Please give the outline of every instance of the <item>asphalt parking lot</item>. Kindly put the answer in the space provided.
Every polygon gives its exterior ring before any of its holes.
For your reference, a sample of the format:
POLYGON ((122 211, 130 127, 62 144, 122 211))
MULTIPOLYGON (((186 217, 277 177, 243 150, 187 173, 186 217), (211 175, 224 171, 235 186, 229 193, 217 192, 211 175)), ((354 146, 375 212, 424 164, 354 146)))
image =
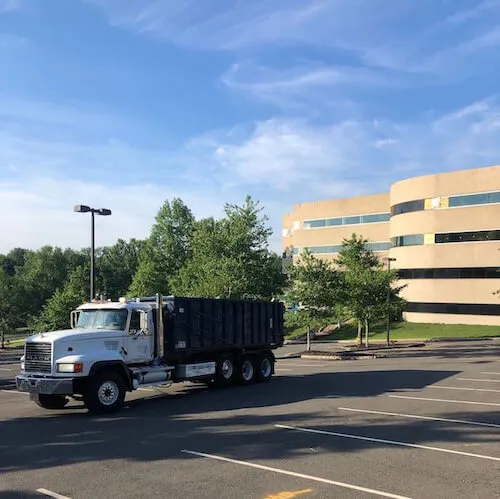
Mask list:
POLYGON ((143 390, 129 395, 126 408, 110 417, 91 417, 74 401, 64 411, 46 412, 30 402, 26 395, 11 390, 10 380, 18 368, 11 358, 0 357, 0 498, 68 497, 73 499, 110 497, 231 498, 291 499, 388 497, 397 498, 499 498, 500 490, 500 342, 477 342, 431 346, 422 349, 395 352, 387 358, 351 361, 279 360, 275 379, 268 384, 217 390, 187 385, 165 390, 143 390))

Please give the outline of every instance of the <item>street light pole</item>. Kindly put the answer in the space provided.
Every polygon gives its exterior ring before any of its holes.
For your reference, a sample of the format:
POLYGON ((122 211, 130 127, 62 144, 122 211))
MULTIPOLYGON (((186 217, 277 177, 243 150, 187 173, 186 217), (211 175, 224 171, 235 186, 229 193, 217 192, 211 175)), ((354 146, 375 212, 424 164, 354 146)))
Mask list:
POLYGON ((91 212, 91 244, 90 267, 90 301, 94 300, 95 286, 95 214, 103 216, 108 216, 112 214, 111 210, 103 208, 97 209, 84 205, 78 205, 73 208, 73 212, 84 213, 91 212))
POLYGON ((91 249, 90 272, 90 300, 94 299, 95 295, 95 215, 94 210, 91 210, 91 249))
MULTIPOLYGON (((386 302, 387 309, 387 322, 386 341, 386 345, 390 347, 390 322, 391 324, 390 317, 391 313, 390 308, 390 297, 391 289, 390 282, 388 279, 387 296, 387 304, 386 302)), ((391 261, 395 261, 396 259, 395 258, 387 257, 388 271, 388 276, 389 278, 391 268, 390 265, 391 265, 391 261)))

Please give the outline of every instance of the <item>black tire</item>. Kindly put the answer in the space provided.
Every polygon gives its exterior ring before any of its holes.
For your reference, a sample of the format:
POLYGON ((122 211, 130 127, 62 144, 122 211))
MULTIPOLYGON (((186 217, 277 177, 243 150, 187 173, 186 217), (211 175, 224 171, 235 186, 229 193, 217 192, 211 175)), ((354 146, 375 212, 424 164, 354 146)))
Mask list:
POLYGON ((62 395, 54 395, 40 394, 35 402, 39 406, 45 409, 54 410, 58 410, 62 409, 66 406, 69 401, 69 399, 62 395))
POLYGON ((83 400, 89 412, 95 414, 100 414, 112 412, 122 405, 124 401, 126 392, 124 380, 120 374, 115 371, 109 370, 103 370, 98 372, 90 378, 87 386, 83 394, 83 400))
POLYGON ((272 355, 268 353, 264 353, 258 357, 257 373, 256 374, 258 382, 266 382, 270 380, 273 374, 274 368, 274 359, 272 355))
POLYGON ((243 356, 238 366, 237 379, 239 384, 243 385, 247 385, 255 382, 256 378, 256 365, 255 358, 251 356, 243 356))
POLYGON ((235 364, 234 359, 231 355, 222 355, 218 360, 216 364, 215 385, 219 387, 229 386, 233 383, 235 376, 236 372, 236 368, 235 364))

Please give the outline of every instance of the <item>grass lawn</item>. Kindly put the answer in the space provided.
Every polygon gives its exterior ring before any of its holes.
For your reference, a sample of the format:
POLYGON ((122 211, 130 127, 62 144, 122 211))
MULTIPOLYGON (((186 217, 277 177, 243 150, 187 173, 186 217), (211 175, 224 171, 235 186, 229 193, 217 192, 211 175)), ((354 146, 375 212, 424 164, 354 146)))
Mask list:
MULTIPOLYGON (((500 326, 451 325, 443 324, 423 324, 415 323, 402 322, 391 324, 391 339, 396 340, 423 339, 427 340, 431 339, 451 337, 461 337, 465 338, 482 337, 500 337, 500 326)), ((357 336, 357 329, 355 328, 346 326, 328 336, 321 336, 317 340, 355 340, 357 336)), ((376 340, 378 339, 382 340, 386 338, 386 324, 379 324, 372 327, 370 333, 370 339, 376 340)), ((292 339, 297 338, 305 334, 305 328, 292 329, 286 332, 288 339, 292 339)))

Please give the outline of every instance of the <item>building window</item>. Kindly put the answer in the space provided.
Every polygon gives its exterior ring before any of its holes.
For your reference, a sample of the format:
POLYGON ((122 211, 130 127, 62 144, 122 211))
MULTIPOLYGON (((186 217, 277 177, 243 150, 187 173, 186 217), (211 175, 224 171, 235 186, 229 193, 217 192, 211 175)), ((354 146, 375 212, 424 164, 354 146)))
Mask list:
POLYGON ((500 230, 487 230, 485 231, 477 231, 450 233, 441 233, 435 235, 435 244, 446 243, 474 242, 477 241, 489 241, 500 240, 500 230))
POLYGON ((303 227, 306 229, 318 228, 325 227, 326 225, 326 220, 324 219, 319 219, 321 220, 316 220, 304 221, 303 227))
POLYGON ((466 195, 454 196, 449 196, 449 207, 455 207, 471 206, 475 205, 484 204, 500 203, 500 191, 494 191, 492 192, 466 195))
MULTIPOLYGON (((341 244, 339 245, 335 245, 315 246, 307 247, 311 254, 335 254, 340 252, 344 248, 341 244)), ((376 252, 384 251, 388 251, 392 246, 391 242, 369 242, 364 246, 369 250, 376 252)))
POLYGON ((349 225, 360 224, 361 222, 361 216, 350 216, 346 217, 343 217, 342 221, 342 225, 349 225))
POLYGON ((303 224, 304 229, 309 229, 331 227, 345 225, 354 225, 387 222, 390 220, 390 213, 379 213, 377 214, 371 214, 340 217, 314 220, 306 220, 303 224))
POLYGON ((420 199, 418 200, 408 201, 391 206, 391 215, 393 216, 401 214, 424 210, 425 204, 425 199, 420 199))
POLYGON ((377 242, 373 243, 367 243, 365 246, 370 250, 376 252, 384 251, 388 251, 392 247, 392 243, 390 242, 377 242))
POLYGON ((477 315, 500 316, 500 304, 485 304, 463 303, 446 303, 424 302, 408 302, 406 305, 406 312, 427 313, 448 314, 471 315, 477 315))
POLYGON ((391 239, 392 243, 394 247, 408 246, 419 245, 424 245, 424 234, 415 234, 413 235, 407 235, 395 237, 391 239))
POLYGON ((379 213, 381 214, 377 214, 363 215, 361 217, 361 222, 362 224, 369 223, 373 223, 388 222, 390 219, 390 213, 379 213))
POLYGON ((404 269, 398 269, 397 272, 399 278, 404 280, 411 279, 486 279, 495 278, 500 279, 500 267, 471 267, 467 268, 426 268, 404 269))

